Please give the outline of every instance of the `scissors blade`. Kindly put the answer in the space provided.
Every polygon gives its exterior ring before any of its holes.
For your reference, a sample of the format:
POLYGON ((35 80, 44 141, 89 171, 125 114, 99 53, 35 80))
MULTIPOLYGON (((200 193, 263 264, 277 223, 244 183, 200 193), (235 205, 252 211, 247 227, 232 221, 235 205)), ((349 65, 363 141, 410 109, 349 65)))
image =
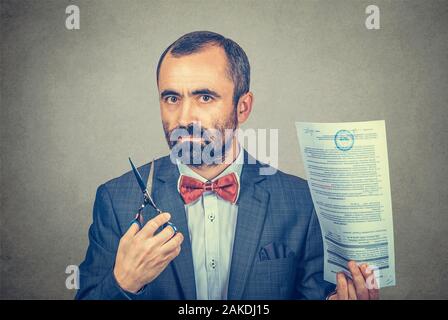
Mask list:
POLYGON ((151 196, 152 190, 153 180, 155 168, 155 159, 153 159, 150 166, 150 170, 148 178, 147 186, 146 187, 146 191, 144 192, 146 200, 147 201, 160 213, 161 211, 155 204, 151 196))
POLYGON ((146 187, 140 174, 134 165, 130 157, 129 156, 129 161, 131 165, 133 171, 138 183, 143 194, 147 193, 146 187))
POLYGON ((148 180, 146 187, 146 192, 147 190, 148 195, 151 195, 152 191, 153 179, 155 167, 155 160, 154 158, 152 162, 151 162, 149 175, 148 180))

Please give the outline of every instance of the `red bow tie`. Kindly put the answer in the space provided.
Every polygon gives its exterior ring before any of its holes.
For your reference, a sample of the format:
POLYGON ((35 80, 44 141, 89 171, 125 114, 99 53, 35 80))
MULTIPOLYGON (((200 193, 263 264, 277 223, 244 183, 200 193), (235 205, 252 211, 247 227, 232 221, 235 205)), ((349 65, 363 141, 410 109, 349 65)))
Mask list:
POLYGON ((230 173, 212 182, 208 181, 204 183, 194 178, 187 176, 182 175, 180 179, 179 186, 180 193, 185 203, 188 204, 198 199, 202 195, 204 191, 212 191, 216 193, 221 198, 232 203, 236 202, 238 195, 239 184, 235 173, 230 173))

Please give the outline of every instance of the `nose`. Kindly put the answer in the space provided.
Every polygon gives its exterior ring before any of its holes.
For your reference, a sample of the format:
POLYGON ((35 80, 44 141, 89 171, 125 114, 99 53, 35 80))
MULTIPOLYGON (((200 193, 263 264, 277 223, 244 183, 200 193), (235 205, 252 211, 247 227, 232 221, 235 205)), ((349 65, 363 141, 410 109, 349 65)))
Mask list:
POLYGON ((178 118, 178 122, 179 126, 184 126, 186 127, 193 122, 197 121, 197 120, 194 114, 194 106, 191 98, 185 98, 182 102, 180 108, 179 116, 178 118))

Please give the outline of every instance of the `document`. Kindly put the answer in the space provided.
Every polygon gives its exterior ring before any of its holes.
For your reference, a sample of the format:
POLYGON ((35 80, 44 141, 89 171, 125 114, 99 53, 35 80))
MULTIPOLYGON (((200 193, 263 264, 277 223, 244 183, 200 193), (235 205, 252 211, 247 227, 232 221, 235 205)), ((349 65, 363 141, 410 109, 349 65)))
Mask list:
POLYGON ((395 286, 395 270, 393 224, 385 121, 368 121, 366 122, 334 123, 312 123, 296 122, 297 135, 314 206, 321 226, 324 248, 324 279, 336 285, 336 273, 343 271, 348 275, 347 262, 354 259, 359 264, 366 263, 373 269, 372 278, 368 280, 367 286, 376 284, 380 287, 395 286))

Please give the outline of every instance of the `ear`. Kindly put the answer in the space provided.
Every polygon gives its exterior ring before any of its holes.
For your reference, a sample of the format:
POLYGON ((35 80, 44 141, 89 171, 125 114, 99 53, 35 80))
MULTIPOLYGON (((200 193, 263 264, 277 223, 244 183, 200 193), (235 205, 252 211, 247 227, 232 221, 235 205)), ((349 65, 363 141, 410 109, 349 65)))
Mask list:
POLYGON ((252 108, 254 97, 252 92, 248 92, 240 97, 237 107, 237 114, 238 124, 240 125, 244 123, 248 119, 250 114, 252 110, 252 108))

